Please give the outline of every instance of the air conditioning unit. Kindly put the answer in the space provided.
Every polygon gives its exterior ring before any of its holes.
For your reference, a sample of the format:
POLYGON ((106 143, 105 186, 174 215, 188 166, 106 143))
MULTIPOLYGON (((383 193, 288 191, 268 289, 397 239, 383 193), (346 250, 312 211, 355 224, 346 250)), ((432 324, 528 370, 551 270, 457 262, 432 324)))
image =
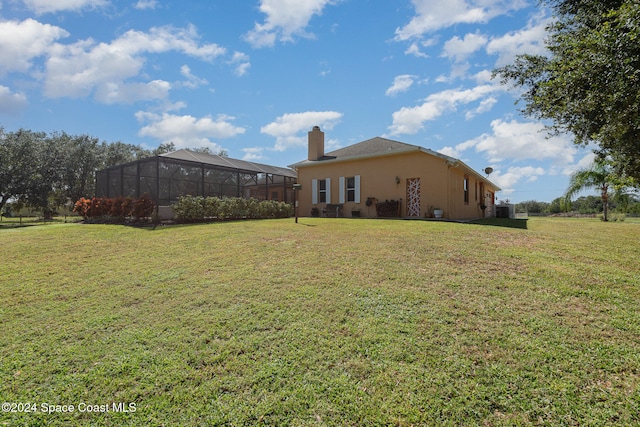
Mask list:
POLYGON ((501 204, 495 206, 496 212, 496 217, 499 218, 515 218, 515 205, 513 204, 501 204))

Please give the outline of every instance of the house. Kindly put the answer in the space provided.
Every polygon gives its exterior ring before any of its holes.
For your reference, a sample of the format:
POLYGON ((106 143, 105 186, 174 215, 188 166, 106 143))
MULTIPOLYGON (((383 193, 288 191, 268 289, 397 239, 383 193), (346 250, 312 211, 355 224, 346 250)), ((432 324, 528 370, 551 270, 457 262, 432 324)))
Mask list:
POLYGON ((420 218, 438 216, 449 219, 462 220, 494 216, 495 193, 501 189, 461 161, 422 147, 378 137, 327 153, 324 152, 324 134, 317 125, 308 134, 308 159, 289 166, 297 172, 297 183, 303 187, 298 193, 299 216, 325 215, 330 216, 356 216, 367 217, 390 216, 420 218))

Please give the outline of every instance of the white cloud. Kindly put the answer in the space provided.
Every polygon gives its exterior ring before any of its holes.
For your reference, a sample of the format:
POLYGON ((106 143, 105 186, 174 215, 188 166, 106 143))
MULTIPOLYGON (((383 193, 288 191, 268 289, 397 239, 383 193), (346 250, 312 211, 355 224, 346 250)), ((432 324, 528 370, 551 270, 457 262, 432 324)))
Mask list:
POLYGON ((234 72, 238 76, 242 76, 246 74, 251 66, 250 60, 249 56, 241 52, 235 51, 230 61, 228 61, 228 64, 236 68, 234 72))
POLYGON ((137 101, 163 99, 167 98, 171 87, 170 83, 162 80, 155 80, 147 83, 119 83, 107 82, 97 87, 95 94, 95 99, 105 104, 117 104, 115 103, 130 104, 137 101))
POLYGON ((409 46, 404 53, 408 55, 412 55, 421 58, 427 58, 430 56, 427 54, 422 52, 421 48, 425 48, 433 46, 437 43, 437 38, 431 38, 427 40, 415 41, 411 42, 409 46))
POLYGON ((56 44, 50 51, 50 56, 46 64, 46 75, 44 85, 44 94, 50 98, 65 97, 83 97, 88 96, 95 91, 97 100, 122 100, 122 97, 105 97, 104 94, 123 91, 132 94, 128 102, 133 102, 139 99, 149 99, 154 93, 162 99, 170 89, 163 85, 158 85, 157 81, 131 83, 126 81, 139 75, 145 63, 145 54, 175 51, 207 61, 211 60, 225 53, 225 49, 215 44, 199 44, 197 31, 191 26, 184 29, 169 27, 152 28, 149 32, 129 31, 110 43, 97 43, 90 39, 67 45, 56 44), (152 90, 141 90, 143 85, 152 90), (137 90, 126 90, 135 87, 137 90))
POLYGON ((260 11, 267 15, 263 24, 256 23, 254 28, 245 35, 245 40, 256 48, 273 46, 277 40, 284 42, 293 42, 294 36, 311 37, 305 30, 309 22, 314 15, 320 15, 325 6, 329 4, 333 4, 335 0, 261 0, 260 11))
POLYGON ((421 58, 428 58, 429 56, 421 51, 420 47, 417 42, 412 42, 409 46, 405 51, 404 53, 408 55, 412 55, 421 58))
POLYGON ((138 0, 134 6, 137 9, 142 10, 155 9, 158 5, 158 4, 157 0, 138 0))
POLYGON ((32 60, 47 53, 55 41, 61 38, 68 37, 69 33, 63 29, 49 24, 44 24, 32 19, 27 19, 21 22, 15 21, 8 21, 0 22, 0 75, 10 72, 26 72, 30 70, 32 66, 32 60))
POLYGON ((490 111, 497 102, 497 99, 494 97, 490 97, 482 100, 477 108, 466 112, 465 117, 468 121, 477 115, 490 111))
POLYGON ((486 45, 488 40, 486 36, 478 33, 469 33, 462 39, 456 36, 445 42, 442 55, 457 62, 460 62, 467 59, 472 54, 486 45))
POLYGON ((495 55, 499 55, 495 65, 499 67, 512 63, 516 55, 521 54, 543 55, 547 53, 544 42, 548 35, 544 28, 551 22, 551 18, 542 18, 542 20, 535 20, 529 23, 526 28, 516 31, 508 33, 501 37, 493 38, 487 45, 486 50, 488 54, 495 55))
POLYGON ((244 148, 241 150, 245 153, 241 160, 252 161, 257 161, 266 159, 266 156, 264 156, 264 148, 262 147, 253 147, 249 148, 244 148))
POLYGON ((406 92, 413 84, 416 77, 417 76, 407 74, 401 75, 395 77, 394 81, 391 87, 388 88, 385 93, 388 96, 393 96, 399 93, 406 92))
POLYGON ((229 138, 244 133, 245 129, 232 124, 233 117, 225 115, 220 115, 214 118, 209 116, 198 118, 188 115, 177 115, 165 113, 161 115, 148 112, 141 111, 135 114, 139 122, 148 123, 139 130, 139 136, 152 137, 164 143, 173 142, 177 148, 198 147, 207 147, 215 151, 221 148, 217 143, 213 142, 211 138, 220 139, 229 138))
POLYGON ((485 23, 494 17, 525 6, 528 3, 524 0, 450 0, 446 1, 432 0, 412 0, 416 14, 406 26, 396 29, 395 39, 401 41, 418 38, 425 34, 454 25, 464 23, 485 23))
POLYGON ((527 182, 533 182, 537 180, 539 176, 545 175, 545 170, 540 167, 526 166, 524 167, 509 167, 506 172, 504 172, 497 170, 493 172, 490 178, 491 181, 496 184, 502 189, 501 194, 506 195, 514 193, 516 184, 524 179, 527 182))
POLYGON ((562 169, 562 174, 569 176, 579 170, 585 169, 591 166, 596 158, 596 154, 592 151, 583 156, 576 164, 569 165, 562 169))
POLYGON ((95 8, 104 6, 110 3, 106 0, 22 0, 25 6, 37 14, 52 13, 64 11, 79 11, 86 8, 95 8))
POLYGON ((569 136, 557 136, 547 139, 547 133, 543 124, 539 122, 519 122, 515 120, 508 122, 498 119, 491 122, 493 134, 484 134, 479 137, 455 147, 460 151, 473 147, 477 152, 486 153, 490 162, 498 162, 506 159, 515 160, 533 159, 538 160, 552 160, 555 165, 564 165, 571 164, 577 151, 569 136))
POLYGON ((476 84, 480 85, 489 83, 493 81, 492 76, 492 72, 489 70, 483 70, 472 76, 472 78, 476 83, 476 84))
POLYGON ((182 75, 188 80, 181 82, 182 86, 192 89, 195 89, 203 85, 208 85, 209 83, 207 80, 196 76, 192 74, 190 67, 186 65, 183 65, 180 70, 181 75, 182 75))
POLYGON ((446 112, 455 111, 459 105, 472 103, 480 99, 486 99, 491 93, 502 89, 493 85, 482 85, 472 89, 462 90, 448 90, 430 95, 423 104, 415 107, 404 107, 393 113, 393 123, 389 128, 391 135, 408 134, 415 134, 422 128, 425 122, 434 120, 446 112))
POLYGON ((324 130, 331 130, 342 118, 343 114, 335 111, 308 111, 310 112, 292 113, 285 114, 279 117, 273 122, 261 128, 261 132, 276 138, 276 142, 274 148, 277 151, 284 151, 291 147, 307 146, 307 132, 311 130, 313 126, 319 126, 324 130))
POLYGON ((20 93, 13 93, 9 88, 0 85, 0 114, 7 114, 11 115, 16 114, 27 107, 28 103, 25 95, 20 93))

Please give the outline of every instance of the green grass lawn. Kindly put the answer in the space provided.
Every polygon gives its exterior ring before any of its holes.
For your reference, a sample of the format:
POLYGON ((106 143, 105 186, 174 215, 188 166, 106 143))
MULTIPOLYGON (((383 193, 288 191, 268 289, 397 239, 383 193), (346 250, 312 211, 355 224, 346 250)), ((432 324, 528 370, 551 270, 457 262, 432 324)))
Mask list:
POLYGON ((299 224, 286 220, 245 221, 148 229, 105 225, 63 224, 0 230, 0 326, 0 399, 37 412, 1 412, 0 425, 188 426, 321 425, 393 426, 634 425, 640 423, 640 228, 639 222, 604 223, 596 219, 531 218, 526 229, 437 222, 301 218, 299 224), (47 414, 41 411, 70 409, 52 405, 74 405, 73 412, 47 414))

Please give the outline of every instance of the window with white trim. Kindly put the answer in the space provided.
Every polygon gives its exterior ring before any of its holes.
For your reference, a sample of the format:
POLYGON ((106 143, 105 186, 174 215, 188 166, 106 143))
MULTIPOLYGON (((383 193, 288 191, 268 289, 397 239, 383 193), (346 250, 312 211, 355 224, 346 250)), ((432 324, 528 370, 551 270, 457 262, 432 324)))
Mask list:
POLYGON ((322 179, 323 180, 318 180, 318 197, 319 203, 326 203, 327 201, 327 184, 326 180, 322 179))
POLYGON ((356 192, 355 177, 347 177, 346 180, 346 201, 349 202, 354 202, 356 199, 356 192))

